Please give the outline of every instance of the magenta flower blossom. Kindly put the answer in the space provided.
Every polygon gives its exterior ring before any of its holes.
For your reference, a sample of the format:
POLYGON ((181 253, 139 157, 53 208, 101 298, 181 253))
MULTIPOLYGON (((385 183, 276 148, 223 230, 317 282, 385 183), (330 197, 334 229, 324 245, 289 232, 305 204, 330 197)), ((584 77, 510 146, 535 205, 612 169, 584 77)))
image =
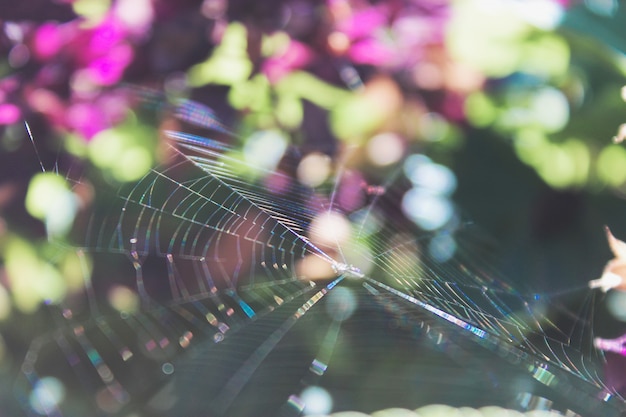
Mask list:
POLYGON ((128 44, 118 44, 111 48, 109 52, 91 61, 87 66, 87 71, 92 82, 102 86, 113 85, 120 81, 126 68, 132 61, 134 54, 133 50, 128 44))
POLYGON ((108 15, 97 27, 85 33, 87 37, 82 52, 82 56, 89 61, 107 55, 113 47, 125 42, 127 33, 123 24, 114 16, 108 15))
POLYGON ((372 32, 386 25, 388 18, 387 16, 388 12, 387 7, 380 5, 357 11, 348 18, 338 22, 336 29, 344 33, 352 41, 368 37, 372 34, 372 32))
POLYGON ((56 56, 67 42, 68 28, 70 32, 73 26, 71 23, 65 26, 65 30, 61 25, 50 22, 45 23, 36 30, 33 38, 32 49, 36 58, 42 61, 50 60, 56 56))
POLYGON ((128 99, 122 94, 109 93, 103 94, 93 101, 75 101, 67 108, 64 121, 65 127, 72 131, 80 133, 85 139, 90 140, 99 132, 116 125, 123 121, 128 107, 128 99))
POLYGON ((134 43, 137 34, 112 9, 96 26, 84 28, 81 18, 64 23, 46 22, 25 32, 24 39, 31 51, 33 59, 41 64, 25 83, 17 74, 12 85, 10 77, 0 81, 0 94, 6 104, 1 107, 0 124, 14 123, 24 116, 18 106, 12 103, 24 102, 34 111, 44 115, 52 127, 65 131, 78 133, 87 140, 91 139, 95 134, 122 121, 129 106, 129 100, 115 88, 122 80, 126 70, 135 58, 134 43))
POLYGON ((305 45, 295 40, 291 40, 283 53, 271 57, 264 62, 262 66, 262 71, 267 77, 273 83, 279 80, 284 76, 296 69, 299 69, 304 67, 311 62, 313 55, 312 51, 305 45))
POLYGON ((349 44, 346 54, 351 61, 357 64, 366 64, 385 68, 398 69, 409 67, 418 62, 423 53, 424 47, 435 44, 443 44, 445 33, 445 25, 448 20, 448 6, 439 2, 409 2, 383 3, 361 9, 347 7, 348 2, 329 1, 331 11, 334 7, 336 17, 335 30, 345 36, 349 44))
POLYGON ((9 125, 18 122, 21 116, 21 111, 18 106, 10 103, 0 104, 0 125, 9 125))
POLYGON ((86 139, 90 139, 105 127, 102 121, 102 116, 95 105, 88 103, 76 103, 69 106, 66 113, 66 125, 72 130, 80 132, 86 139))
MULTIPOLYGON (((144 74, 146 82, 161 81, 164 74, 148 57, 171 60, 171 51, 163 49, 152 36, 166 26, 158 26, 194 10, 190 2, 173 3, 150 0, 115 0, 100 21, 88 24, 80 17, 64 22, 49 21, 36 25, 14 25, 17 36, 10 37, 13 46, 23 43, 31 53, 31 72, 17 75, 19 88, 11 93, 4 89, 3 106, 2 123, 8 123, 33 111, 44 115, 52 127, 62 131, 77 132, 88 141, 99 131, 113 126, 126 116, 119 113, 131 106, 130 101, 119 96, 119 86, 125 79, 144 74), (117 100, 119 107, 114 112, 107 102, 117 100), (25 103, 31 109, 18 108, 25 103), (145 54, 140 48, 149 48, 145 54)), ((285 49, 267 58, 256 61, 262 54, 250 53, 255 67, 274 84, 294 70, 310 70, 325 79, 332 79, 335 67, 322 62, 339 60, 340 66, 366 65, 385 72, 409 72, 417 62, 427 62, 428 48, 443 48, 443 39, 450 6, 445 0, 395 0, 384 2, 365 2, 357 0, 326 0, 324 13, 313 13, 311 6, 298 9, 286 26, 276 27, 292 36, 285 49)), ((214 34, 233 17, 226 9, 215 15, 207 13, 206 7, 195 11, 206 18, 206 28, 212 28, 214 34)), ((182 71, 194 62, 206 58, 205 44, 199 43, 198 50, 189 52, 189 62, 175 67, 182 71)), ((444 113, 462 120, 462 102, 454 98, 447 101, 444 113)), ((237 19, 252 27, 258 22, 258 15, 250 19, 237 19)))
POLYGON ((386 66, 395 62, 396 56, 395 52, 392 47, 379 39, 372 38, 368 38, 356 42, 351 46, 348 52, 348 55, 351 61, 358 64, 367 64, 379 66, 386 66))

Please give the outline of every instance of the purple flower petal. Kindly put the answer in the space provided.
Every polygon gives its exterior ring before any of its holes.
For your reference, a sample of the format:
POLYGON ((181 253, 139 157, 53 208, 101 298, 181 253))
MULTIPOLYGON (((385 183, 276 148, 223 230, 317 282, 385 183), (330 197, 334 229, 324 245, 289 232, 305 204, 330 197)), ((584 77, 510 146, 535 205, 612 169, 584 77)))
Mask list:
POLYGON ((271 82, 275 82, 293 70, 299 68, 301 68, 308 64, 311 60, 313 55, 309 48, 299 42, 291 40, 285 52, 280 55, 271 57, 263 63, 262 70, 271 82))
POLYGON ((338 28, 341 32, 345 33, 351 40, 353 40, 368 36, 376 29, 386 24, 387 20, 387 14, 385 9, 381 6, 377 7, 372 7, 356 12, 349 18, 339 23, 338 28))
POLYGON ((89 140, 97 133, 105 128, 106 126, 103 122, 103 117, 99 109, 94 105, 86 103, 76 103, 69 107, 66 113, 66 123, 69 128, 81 134, 85 139, 89 140))
POLYGON ((116 83, 121 79, 125 69, 132 60, 134 53, 131 47, 126 44, 120 44, 111 49, 108 54, 93 60, 87 67, 88 72, 93 82, 100 85, 112 85, 116 83))
POLYGON ((45 23, 36 30, 33 41, 33 50, 35 57, 41 60, 47 60, 58 54, 64 43, 63 37, 60 29, 58 25, 51 23, 45 23))
POLYGON ((13 104, 9 103, 0 104, 0 125, 8 125, 13 124, 19 121, 21 117, 21 111, 19 107, 13 104))
POLYGON ((112 16, 110 16, 103 20, 101 24, 92 31, 89 45, 90 53, 100 55, 105 54, 114 46, 125 40, 125 31, 123 25, 118 20, 112 16))
POLYGON ((362 40, 351 45, 348 54, 352 61, 359 64, 367 64, 381 66, 389 66, 394 64, 396 56, 394 52, 390 47, 375 39, 370 38, 362 40))

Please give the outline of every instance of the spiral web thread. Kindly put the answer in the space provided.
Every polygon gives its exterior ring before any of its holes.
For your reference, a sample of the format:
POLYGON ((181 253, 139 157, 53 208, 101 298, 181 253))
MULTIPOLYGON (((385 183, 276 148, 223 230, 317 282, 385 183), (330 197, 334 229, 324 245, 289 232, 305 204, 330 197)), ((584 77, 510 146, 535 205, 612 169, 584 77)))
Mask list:
MULTIPOLYGON (((75 415, 75 410, 96 410, 103 415, 122 415, 130 409, 167 409, 167 386, 173 375, 183 381, 202 381, 202 391, 213 415, 231 415, 248 383, 300 321, 328 314, 316 307, 341 288, 351 288, 363 300, 382 306, 403 322, 422 329, 439 344, 446 334, 457 334, 521 367, 532 378, 547 386, 559 385, 572 378, 594 388, 601 401, 614 401, 617 394, 604 385, 598 371, 599 362, 574 348, 591 338, 573 337, 533 310, 533 301, 494 276, 478 254, 467 254, 460 243, 455 258, 439 263, 421 248, 433 235, 409 230, 396 208, 404 189, 393 180, 370 198, 369 206, 352 215, 352 244, 321 248, 308 237, 309 227, 317 215, 336 211, 336 186, 324 196, 298 184, 285 170, 267 171, 252 165, 222 142, 180 132, 167 132, 172 144, 172 160, 163 168, 153 170, 129 189, 121 192, 111 212, 94 218, 89 225, 86 240, 77 253, 83 260, 88 253, 97 265, 93 277, 85 276, 85 291, 88 301, 87 319, 74 312, 52 332, 35 339, 26 355, 17 391, 29 411, 28 392, 49 374, 60 378, 69 392, 84 392, 72 407, 54 403, 40 405, 38 415, 75 415), (119 314, 111 311, 105 296, 114 283, 135 289, 140 301, 139 312, 119 314), (319 281, 303 276, 302 264, 315 261, 326 265, 331 273, 319 281), (100 258, 117 267, 115 275, 100 276, 97 267, 100 258), (211 378, 201 373, 202 366, 212 370, 211 378), (349 259, 368 265, 366 272, 349 259), (446 331, 427 333, 435 325, 446 331), (279 191, 269 185, 271 180, 281 185, 279 191)), ((301 378, 305 386, 319 382, 332 364, 333 351, 347 317, 330 317, 326 334, 301 378)), ((285 391, 282 415, 298 415, 304 406, 294 387, 276 387, 285 391)), ((194 416, 193 403, 178 408, 194 416)), ((464 226, 448 233, 463 234, 464 226)), ((330 310, 341 316, 343 309, 330 310)))

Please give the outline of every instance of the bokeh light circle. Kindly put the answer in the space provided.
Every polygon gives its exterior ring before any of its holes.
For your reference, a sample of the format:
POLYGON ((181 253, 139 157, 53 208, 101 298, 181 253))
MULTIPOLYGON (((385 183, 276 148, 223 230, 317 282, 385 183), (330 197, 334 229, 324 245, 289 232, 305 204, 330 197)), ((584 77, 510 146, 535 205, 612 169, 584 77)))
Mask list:
POLYGON ((404 167, 405 174, 416 187, 420 187, 429 190, 433 193, 445 195, 449 195, 453 193, 457 186, 457 182, 456 177, 452 171, 447 167, 440 164, 434 163, 427 158, 420 155, 413 155, 411 160, 406 161, 404 167))
POLYGON ((316 187, 324 183, 328 178, 331 172, 331 160, 329 156, 318 152, 312 152, 303 158, 297 168, 297 176, 299 181, 303 184, 312 187, 316 187))
POLYGON ((352 316, 358 305, 356 296, 350 288, 344 287, 336 287, 329 295, 326 307, 326 311, 330 318, 336 321, 342 322, 352 316))
POLYGON ((612 291, 608 293, 606 304, 607 304, 607 308, 614 318, 620 321, 626 322, 626 292, 620 291, 612 291))
POLYGON ((417 188, 411 188, 404 196, 402 200, 402 209, 406 216, 421 228, 428 231, 435 230, 442 227, 452 218, 454 211, 452 204, 448 198, 417 188))
POLYGON ((321 246, 334 247, 342 245, 350 238, 351 232, 351 226, 349 220, 343 215, 337 212, 324 212, 315 217, 310 225, 309 236, 314 243, 321 246))
POLYGON ((453 257, 455 253, 457 248, 457 244, 452 234, 445 232, 439 233, 432 238, 428 246, 429 255, 436 261, 440 263, 446 262, 453 257))
POLYGON ((305 405, 304 411, 304 415, 321 415, 329 413, 332 409, 333 404, 333 400, 329 392, 323 388, 318 386, 310 386, 303 390, 300 396, 301 399, 305 405))
POLYGON ((48 376, 40 379, 35 383, 34 388, 29 397, 29 404, 32 409, 39 414, 44 415, 50 415, 55 408, 62 402, 65 397, 65 387, 61 381, 54 377, 48 376))
POLYGON ((368 157, 375 165, 382 166, 388 166, 400 160, 404 152, 404 144, 402 138, 398 135, 394 133, 381 133, 371 138, 367 144, 367 148, 366 149, 368 157))
POLYGON ((277 130, 267 130, 263 131, 258 131, 254 133, 247 139, 243 149, 244 158, 250 165, 266 170, 271 170, 275 169, 287 148, 288 141, 284 134, 277 130))

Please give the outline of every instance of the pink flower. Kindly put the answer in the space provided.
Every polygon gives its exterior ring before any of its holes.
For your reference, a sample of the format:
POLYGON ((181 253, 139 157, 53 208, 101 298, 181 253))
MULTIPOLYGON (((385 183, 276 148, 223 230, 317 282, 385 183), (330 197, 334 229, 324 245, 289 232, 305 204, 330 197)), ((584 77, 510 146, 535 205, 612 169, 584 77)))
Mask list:
POLYGON ((384 26, 387 22, 387 10, 381 6, 377 7, 372 7, 358 11, 350 16, 351 17, 338 23, 337 29, 347 35, 350 40, 355 40, 370 36, 372 32, 384 26))
POLYGON ((80 102, 82 103, 76 103, 69 106, 66 113, 66 124, 71 130, 79 132, 82 136, 88 140, 92 138, 97 133, 105 128, 103 121, 103 117, 98 107, 92 104, 80 102))
POLYGON ((101 85, 112 85, 116 83, 121 79, 126 68, 132 61, 134 53, 132 48, 126 44, 119 44, 112 48, 107 54, 95 59, 88 64, 87 69, 91 79, 94 83, 101 85))
POLYGON ((41 60, 48 60, 56 56, 64 45, 65 41, 64 37, 58 25, 53 23, 48 22, 39 27, 36 31, 33 40, 33 52, 36 57, 41 60))
POLYGON ((0 104, 0 125, 9 125, 18 122, 21 116, 21 111, 18 106, 10 103, 0 104))
POLYGON ((310 49, 303 44, 294 40, 290 40, 289 44, 283 53, 271 57, 264 62, 262 66, 262 71, 268 78, 271 82, 275 82, 287 74, 295 69, 301 68, 307 65, 311 60, 313 55, 310 49))
POLYGON ((102 94, 102 95, 91 101, 80 101, 70 104, 66 111, 64 123, 66 129, 80 133, 87 141, 91 139, 100 131, 107 129, 120 123, 126 116, 129 105, 129 98, 120 92, 102 94))
POLYGON ((426 46, 435 44, 439 45, 444 42, 445 34, 445 26, 449 16, 449 10, 446 4, 436 1, 432 3, 421 1, 413 6, 398 2, 390 2, 355 10, 349 3, 331 2, 330 6, 335 12, 336 22, 335 26, 336 32, 344 35, 349 43, 346 54, 354 63, 397 69, 410 67, 420 60, 426 46))
POLYGON ((603 351, 608 352, 613 352, 621 355, 626 357, 626 335, 621 335, 623 336, 613 339, 604 339, 599 337, 594 339, 594 343, 595 347, 603 351))
POLYGON ((88 49, 88 53, 92 56, 100 56, 108 54, 112 47, 113 47, 125 41, 126 35, 126 31, 124 25, 117 19, 114 16, 110 15, 91 31, 89 40, 87 45, 88 49))
POLYGON ((368 38, 356 42, 349 48, 348 55, 351 60, 352 61, 358 64, 368 64, 378 66, 391 66, 395 64, 397 55, 392 46, 386 44, 378 39, 372 38, 368 38))

